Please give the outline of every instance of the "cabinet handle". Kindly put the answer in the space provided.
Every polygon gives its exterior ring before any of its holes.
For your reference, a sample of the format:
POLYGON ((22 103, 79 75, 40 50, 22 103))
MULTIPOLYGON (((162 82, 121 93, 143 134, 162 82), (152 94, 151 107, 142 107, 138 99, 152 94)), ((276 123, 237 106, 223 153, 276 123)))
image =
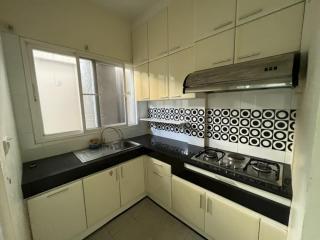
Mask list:
POLYGON ((164 52, 161 52, 157 55, 159 56, 163 55, 167 53, 167 51, 162 51, 164 52))
POLYGON ((33 95, 34 102, 37 102, 37 98, 36 91, 37 93, 36 89, 35 85, 36 84, 32 83, 32 87, 33 95))
POLYGON ((227 26, 233 23, 233 21, 230 21, 226 22, 217 26, 213 29, 215 31, 227 26))
POLYGON ((153 173, 154 174, 162 178, 163 176, 156 172, 154 170, 153 173))
POLYGON ((116 170, 116 181, 119 181, 119 176, 118 167, 116 170))
POLYGON ((182 97, 179 95, 173 95, 175 96, 171 96, 174 97, 182 97))
POLYGON ((122 165, 120 169, 121 173, 121 178, 124 178, 123 169, 122 165))
POLYGON ((163 167, 163 165, 155 162, 152 163, 158 166, 163 167))
POLYGON ((176 46, 172 48, 171 47, 170 51, 174 51, 180 48, 180 46, 176 46))
POLYGON ((243 59, 253 57, 258 56, 262 53, 258 52, 257 52, 252 54, 251 54, 238 57, 238 59, 243 59))
POLYGON ((167 99, 169 97, 166 96, 164 97, 160 97, 160 99, 167 99))
POLYGON ((150 98, 148 97, 144 97, 143 100, 148 100, 150 98))
POLYGON ((203 209, 203 202, 204 194, 201 194, 200 197, 200 209, 203 209))
POLYGON ((227 59, 215 62, 212 63, 212 65, 214 65, 227 62, 231 61, 232 59, 229 58, 227 59))
POLYGON ((212 216, 212 200, 208 198, 207 199, 207 213, 210 213, 212 216))
POLYGON ((66 188, 62 189, 58 191, 47 196, 47 198, 50 198, 54 196, 62 193, 67 191, 68 189, 69 191, 69 188, 66 188))
POLYGON ((263 11, 263 9, 261 8, 259 9, 254 10, 251 12, 246 14, 239 17, 239 20, 242 20, 257 14, 263 11))

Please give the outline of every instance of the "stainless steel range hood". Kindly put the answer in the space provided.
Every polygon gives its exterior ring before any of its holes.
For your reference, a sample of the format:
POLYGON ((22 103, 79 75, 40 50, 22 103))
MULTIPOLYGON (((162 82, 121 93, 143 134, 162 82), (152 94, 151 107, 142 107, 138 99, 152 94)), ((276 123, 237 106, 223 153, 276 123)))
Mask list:
POLYGON ((199 71, 194 72, 188 75, 185 80, 183 85, 184 93, 215 92, 234 91, 246 90, 261 89, 277 88, 294 87, 298 85, 299 66, 300 60, 300 54, 295 52, 251 61, 225 66, 199 71))

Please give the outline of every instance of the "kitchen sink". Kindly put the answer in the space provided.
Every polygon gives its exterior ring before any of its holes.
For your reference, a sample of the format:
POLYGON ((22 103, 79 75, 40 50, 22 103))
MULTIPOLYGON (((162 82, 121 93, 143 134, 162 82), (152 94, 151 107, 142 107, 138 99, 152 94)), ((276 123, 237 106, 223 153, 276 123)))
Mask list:
POLYGON ((86 149, 73 152, 78 159, 83 163, 97 159, 106 156, 123 151, 134 148, 140 145, 140 144, 130 141, 117 141, 119 142, 107 143, 109 144, 104 144, 100 147, 96 149, 86 149))

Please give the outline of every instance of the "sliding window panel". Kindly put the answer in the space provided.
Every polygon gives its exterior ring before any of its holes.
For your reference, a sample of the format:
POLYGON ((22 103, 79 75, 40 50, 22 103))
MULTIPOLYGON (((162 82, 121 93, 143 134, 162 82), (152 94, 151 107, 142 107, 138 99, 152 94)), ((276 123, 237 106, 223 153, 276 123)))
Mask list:
POLYGON ((99 113, 97 105, 98 105, 98 97, 96 84, 95 77, 94 61, 89 59, 85 59, 81 58, 79 61, 80 65, 80 70, 82 90, 83 107, 84 109, 85 121, 86 129, 94 129, 99 127, 100 126, 99 119, 99 113))
POLYGON ((73 56, 58 54, 42 50, 32 49, 32 55, 34 63, 36 83, 38 92, 43 128, 43 136, 49 135, 60 134, 71 132, 80 132, 83 130, 82 121, 81 105, 80 101, 78 77, 76 58, 73 56))
POLYGON ((124 89, 124 71, 122 66, 115 65, 103 63, 96 63, 97 80, 99 93, 100 117, 102 126, 113 125, 125 124, 126 122, 125 100, 124 89))

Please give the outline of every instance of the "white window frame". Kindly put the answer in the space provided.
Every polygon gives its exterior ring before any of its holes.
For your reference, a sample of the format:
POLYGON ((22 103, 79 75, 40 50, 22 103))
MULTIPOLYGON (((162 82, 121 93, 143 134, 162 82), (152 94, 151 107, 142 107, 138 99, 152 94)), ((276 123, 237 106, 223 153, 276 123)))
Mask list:
MULTIPOLYGON (((68 48, 56 46, 49 44, 33 40, 22 38, 21 40, 22 56, 24 64, 27 91, 30 108, 33 127, 33 131, 36 143, 43 143, 82 136, 100 132, 102 128, 109 126, 128 126, 127 109, 127 99, 125 67, 127 65, 123 61, 99 55, 80 51, 68 48), (64 55, 72 56, 76 58, 80 103, 81 106, 82 130, 46 135, 44 133, 44 129, 37 85, 34 62, 32 51, 33 49, 42 50, 64 55), (124 123, 101 126, 101 121, 99 120, 100 127, 86 130, 86 124, 85 119, 82 88, 80 68, 80 64, 79 62, 80 58, 87 59, 112 65, 122 67, 124 79, 123 93, 125 109, 125 121, 124 123)), ((98 88, 97 80, 95 77, 95 83, 98 88)), ((97 108, 100 108, 98 101, 97 103, 97 108)), ((99 93, 99 88, 96 92, 99 93)), ((98 117, 100 118, 100 112, 98 117)))

